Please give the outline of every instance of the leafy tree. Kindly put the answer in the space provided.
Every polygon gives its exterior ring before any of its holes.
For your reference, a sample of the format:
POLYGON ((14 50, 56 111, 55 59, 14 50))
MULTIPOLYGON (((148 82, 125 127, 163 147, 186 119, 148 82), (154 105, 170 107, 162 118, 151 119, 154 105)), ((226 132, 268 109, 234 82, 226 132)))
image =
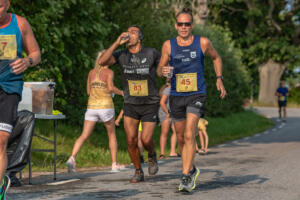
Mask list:
POLYGON ((11 6, 10 11, 26 17, 31 25, 42 52, 42 62, 36 67, 29 70, 25 75, 25 80, 36 81, 42 81, 51 80, 55 81, 57 85, 55 93, 55 107, 63 111, 68 116, 73 116, 68 119, 75 123, 82 121, 83 113, 86 108, 87 95, 86 94, 86 81, 88 72, 94 65, 94 60, 99 50, 103 48, 105 38, 110 32, 110 23, 104 20, 103 3, 96 0, 11 0, 11 6))
POLYGON ((210 3, 212 14, 212 22, 229 28, 233 34, 233 38, 236 42, 237 46, 243 50, 243 61, 247 66, 251 72, 254 83, 260 83, 260 87, 259 100, 263 102, 273 102, 275 98, 274 94, 282 74, 287 69, 291 69, 300 64, 300 59, 299 55, 300 51, 300 25, 299 21, 300 11, 299 0, 290 1, 274 0, 217 0, 210 3))

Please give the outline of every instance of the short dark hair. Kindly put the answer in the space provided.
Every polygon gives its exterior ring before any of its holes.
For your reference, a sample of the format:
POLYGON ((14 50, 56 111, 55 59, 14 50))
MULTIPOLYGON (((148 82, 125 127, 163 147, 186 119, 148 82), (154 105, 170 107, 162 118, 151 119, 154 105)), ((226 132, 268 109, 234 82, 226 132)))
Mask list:
POLYGON ((142 42, 143 38, 143 33, 141 28, 139 27, 141 26, 135 25, 130 25, 128 28, 128 29, 132 27, 138 28, 139 30, 139 40, 141 40, 142 42))
POLYGON ((193 23, 193 17, 191 9, 187 8, 183 8, 178 14, 177 12, 176 18, 176 22, 178 17, 180 14, 189 14, 191 18, 191 22, 193 23))

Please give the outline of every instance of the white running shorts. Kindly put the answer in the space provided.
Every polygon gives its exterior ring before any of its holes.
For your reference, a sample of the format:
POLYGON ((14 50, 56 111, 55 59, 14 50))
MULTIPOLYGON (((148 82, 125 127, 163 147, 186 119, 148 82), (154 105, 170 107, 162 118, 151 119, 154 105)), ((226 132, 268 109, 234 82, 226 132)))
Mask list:
POLYGON ((102 122, 106 122, 110 120, 114 117, 115 113, 115 112, 114 108, 110 108, 108 109, 87 109, 86 113, 85 114, 85 120, 91 121, 102 122))

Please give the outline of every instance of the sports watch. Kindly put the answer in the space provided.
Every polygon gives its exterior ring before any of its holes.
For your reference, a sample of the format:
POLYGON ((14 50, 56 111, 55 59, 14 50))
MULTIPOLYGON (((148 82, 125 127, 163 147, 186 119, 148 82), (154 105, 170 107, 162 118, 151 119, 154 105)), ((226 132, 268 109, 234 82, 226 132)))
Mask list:
POLYGON ((219 78, 223 81, 223 76, 221 74, 220 76, 216 76, 216 79, 220 79, 219 78))
POLYGON ((30 66, 34 65, 33 64, 33 60, 30 56, 29 59, 30 66))

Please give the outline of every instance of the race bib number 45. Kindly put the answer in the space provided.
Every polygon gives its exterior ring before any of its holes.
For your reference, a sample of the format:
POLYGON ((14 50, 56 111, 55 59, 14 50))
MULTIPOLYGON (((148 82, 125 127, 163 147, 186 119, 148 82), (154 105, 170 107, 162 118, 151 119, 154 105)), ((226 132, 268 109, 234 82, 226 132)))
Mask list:
POLYGON ((0 59, 15 59, 17 56, 17 50, 16 35, 0 35, 0 59))
POLYGON ((148 96, 148 81, 146 80, 128 80, 129 88, 130 97, 131 96, 148 96))
POLYGON ((176 91, 179 92, 191 92, 196 91, 198 90, 197 85, 197 73, 185 73, 183 74, 176 74, 176 91))

